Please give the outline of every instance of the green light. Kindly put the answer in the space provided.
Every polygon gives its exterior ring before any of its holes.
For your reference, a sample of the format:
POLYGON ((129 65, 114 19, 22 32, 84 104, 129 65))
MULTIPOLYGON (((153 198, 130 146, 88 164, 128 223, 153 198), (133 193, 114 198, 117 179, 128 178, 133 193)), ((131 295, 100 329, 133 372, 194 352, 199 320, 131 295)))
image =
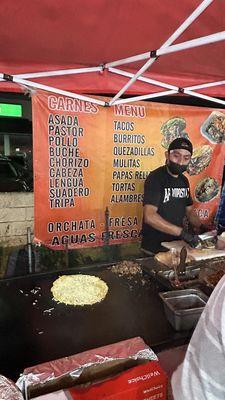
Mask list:
POLYGON ((22 117, 22 105, 14 104, 10 104, 0 103, 0 116, 15 117, 22 117))

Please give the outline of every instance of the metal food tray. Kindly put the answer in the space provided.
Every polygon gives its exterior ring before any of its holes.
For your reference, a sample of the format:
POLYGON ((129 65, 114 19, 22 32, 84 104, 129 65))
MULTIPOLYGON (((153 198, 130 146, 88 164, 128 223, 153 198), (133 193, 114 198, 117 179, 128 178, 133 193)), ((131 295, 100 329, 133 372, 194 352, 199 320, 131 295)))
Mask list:
POLYGON ((185 289, 160 293, 159 294, 164 304, 164 308, 168 321, 170 322, 174 329, 178 331, 183 330, 189 330, 194 328, 197 323, 200 316, 207 302, 208 298, 201 290, 197 289, 185 289))
POLYGON ((209 277, 213 274, 217 273, 221 271, 223 271, 225 275, 225 266, 219 265, 218 267, 214 266, 213 268, 213 266, 202 269, 199 275, 199 279, 208 286, 214 289, 216 285, 222 277, 222 275, 219 279, 218 277, 218 281, 214 284, 210 282, 209 277))
POLYGON ((179 276, 180 282, 179 288, 177 285, 176 286, 174 269, 165 265, 161 263, 157 260, 153 258, 147 259, 141 262, 141 266, 144 271, 154 279, 164 286, 164 289, 167 290, 183 289, 200 283, 198 278, 201 266, 199 266, 199 263, 192 261, 185 266, 185 272, 184 276, 179 276))

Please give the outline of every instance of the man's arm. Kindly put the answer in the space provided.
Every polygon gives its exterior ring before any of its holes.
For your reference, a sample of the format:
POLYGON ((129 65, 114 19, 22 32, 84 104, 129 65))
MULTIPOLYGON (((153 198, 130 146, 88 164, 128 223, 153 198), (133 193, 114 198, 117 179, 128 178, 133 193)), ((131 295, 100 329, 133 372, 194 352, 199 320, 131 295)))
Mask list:
POLYGON ((157 207, 149 204, 145 204, 147 205, 144 205, 143 215, 144 221, 145 223, 162 232, 176 236, 180 236, 182 231, 182 227, 177 226, 169 222, 160 216, 157 212, 157 207))
POLYGON ((201 228, 200 227, 202 224, 201 220, 199 218, 194 210, 193 206, 192 205, 187 207, 186 208, 186 215, 191 224, 192 225, 197 228, 201 228))

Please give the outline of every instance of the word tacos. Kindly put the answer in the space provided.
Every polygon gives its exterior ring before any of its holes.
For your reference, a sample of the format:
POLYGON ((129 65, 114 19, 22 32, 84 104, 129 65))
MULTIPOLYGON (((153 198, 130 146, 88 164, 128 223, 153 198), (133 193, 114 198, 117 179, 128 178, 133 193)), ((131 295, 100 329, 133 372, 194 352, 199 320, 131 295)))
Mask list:
POLYGON ((206 202, 210 201, 216 197, 218 196, 220 189, 219 183, 213 178, 209 177, 206 177, 198 183, 195 189, 195 197, 197 201, 202 202, 206 202))
POLYGON ((191 175, 196 175, 201 173, 210 163, 212 155, 213 150, 211 146, 209 145, 204 145, 194 149, 193 154, 190 161, 188 165, 187 172, 191 175))
POLYGON ((186 127, 186 122, 184 118, 180 117, 173 117, 164 123, 161 127, 161 133, 162 133, 164 137, 161 143, 163 147, 167 149, 170 143, 175 139, 180 137, 189 139, 188 135, 184 130, 186 127))

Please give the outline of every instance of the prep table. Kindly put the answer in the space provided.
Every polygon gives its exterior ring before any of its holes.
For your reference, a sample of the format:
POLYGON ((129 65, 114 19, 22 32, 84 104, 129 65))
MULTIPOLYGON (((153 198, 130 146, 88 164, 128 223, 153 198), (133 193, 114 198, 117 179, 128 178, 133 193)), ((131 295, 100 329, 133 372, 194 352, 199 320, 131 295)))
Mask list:
MULTIPOLYGON (((100 265, 93 267, 67 270, 2 280, 0 284, 0 373, 15 380, 25 367, 70 355, 101 346, 137 336, 141 337, 155 352, 187 342, 191 335, 191 331, 176 332, 170 325, 165 316, 162 302, 158 294, 165 289, 151 277, 147 274, 142 277, 136 276, 130 280, 126 277, 121 277, 109 270, 109 265, 100 265), (50 291, 53 281, 63 274, 72 274, 80 272, 95 275, 104 280, 109 285, 109 291, 104 301, 93 306, 75 307, 56 303, 53 299, 50 291)), ((153 259, 149 258, 149 264, 154 263, 153 259)))

